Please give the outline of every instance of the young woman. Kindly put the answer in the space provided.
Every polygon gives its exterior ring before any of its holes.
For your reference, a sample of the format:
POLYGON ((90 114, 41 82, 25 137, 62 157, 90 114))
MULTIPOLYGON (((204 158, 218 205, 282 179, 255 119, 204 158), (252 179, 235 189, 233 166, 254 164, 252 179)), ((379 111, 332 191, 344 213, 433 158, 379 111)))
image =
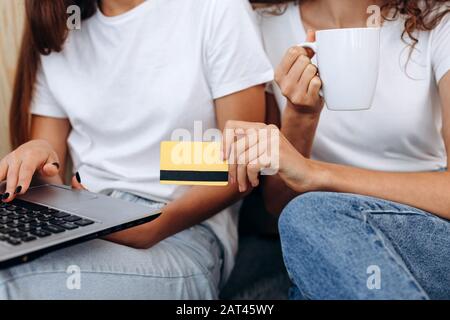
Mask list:
POLYGON ((236 216, 228 207, 241 197, 235 186, 219 188, 165 186, 159 184, 159 143, 169 139, 176 128, 193 130, 195 121, 201 121, 204 129, 223 128, 226 120, 264 121, 264 84, 273 80, 273 70, 265 55, 249 4, 241 0, 188 0, 178 1, 156 0, 46 1, 26 0, 27 27, 23 43, 11 112, 11 136, 16 149, 0 162, 0 180, 8 183, 2 201, 11 202, 15 196, 26 192, 35 173, 52 182, 61 183, 68 151, 77 172, 75 185, 80 187, 80 179, 89 190, 161 208, 164 214, 154 222, 109 236, 108 241, 97 240, 49 254, 35 261, 0 272, 0 299, 208 299, 217 298, 220 286, 230 273, 237 245, 236 216), (68 31, 66 9, 73 4, 80 5, 83 21, 80 30, 68 31), (68 266, 79 266, 81 273, 81 290, 69 290, 66 284, 68 266))
MULTIPOLYGON (((275 77, 278 86, 273 86, 269 99, 271 122, 280 127, 278 175, 263 179, 267 207, 274 212, 280 212, 284 207, 279 224, 286 266, 294 283, 292 298, 329 299, 450 299, 450 174, 447 170, 450 151, 450 23, 449 1, 377 1, 383 15, 380 74, 372 109, 360 112, 335 112, 327 110, 320 95, 321 79, 311 59, 311 53, 295 45, 306 40, 314 41, 314 30, 365 26, 368 18, 367 9, 375 1, 327 0, 288 2, 278 13, 262 14, 261 23, 266 49, 274 66, 278 66, 275 77)), ((259 183, 258 174, 261 169, 272 166, 268 152, 278 136, 266 132, 278 128, 272 125, 232 122, 227 126, 240 140, 224 139, 224 155, 233 161, 240 157, 241 162, 231 173, 231 180, 237 180, 242 191, 259 183)), ((351 75, 342 75, 342 81, 351 75)))

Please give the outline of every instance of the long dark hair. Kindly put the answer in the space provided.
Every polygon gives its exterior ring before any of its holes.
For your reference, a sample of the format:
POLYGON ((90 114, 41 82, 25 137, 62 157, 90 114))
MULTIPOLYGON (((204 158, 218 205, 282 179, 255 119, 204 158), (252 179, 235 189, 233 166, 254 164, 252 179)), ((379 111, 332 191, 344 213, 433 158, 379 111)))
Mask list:
POLYGON ((11 143, 14 148, 29 140, 29 128, 30 114, 29 110, 33 96, 34 86, 36 81, 36 77, 40 64, 40 55, 48 55, 52 52, 61 52, 68 33, 67 22, 68 17, 67 8, 72 5, 76 5, 80 7, 82 20, 88 18, 96 12, 97 6, 97 0, 26 0, 25 4, 26 16, 24 33, 19 56, 10 111, 10 131, 11 143))

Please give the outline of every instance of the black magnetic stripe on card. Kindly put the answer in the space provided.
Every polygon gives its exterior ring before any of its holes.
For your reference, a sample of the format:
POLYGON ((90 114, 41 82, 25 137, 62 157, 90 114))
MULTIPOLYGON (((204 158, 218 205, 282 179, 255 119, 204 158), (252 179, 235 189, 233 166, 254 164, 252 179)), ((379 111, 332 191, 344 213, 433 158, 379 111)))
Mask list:
POLYGON ((162 170, 160 173, 160 181, 188 181, 209 182, 228 182, 228 172, 222 171, 175 171, 162 170))

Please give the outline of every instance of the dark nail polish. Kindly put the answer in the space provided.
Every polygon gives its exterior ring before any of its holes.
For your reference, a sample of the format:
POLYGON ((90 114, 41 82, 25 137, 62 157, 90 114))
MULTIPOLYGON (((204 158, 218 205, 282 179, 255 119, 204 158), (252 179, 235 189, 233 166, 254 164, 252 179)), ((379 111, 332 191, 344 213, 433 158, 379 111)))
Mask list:
POLYGON ((2 196, 2 200, 5 200, 9 198, 10 196, 10 194, 8 193, 4 193, 2 196))
POLYGON ((81 178, 79 172, 76 172, 76 176, 75 174, 76 180, 79 181, 77 182, 81 184, 81 178))
POLYGON ((56 162, 51 164, 54 165, 59 171, 60 167, 59 163, 56 162))
POLYGON ((15 191, 15 194, 20 194, 22 190, 22 186, 18 186, 15 191))

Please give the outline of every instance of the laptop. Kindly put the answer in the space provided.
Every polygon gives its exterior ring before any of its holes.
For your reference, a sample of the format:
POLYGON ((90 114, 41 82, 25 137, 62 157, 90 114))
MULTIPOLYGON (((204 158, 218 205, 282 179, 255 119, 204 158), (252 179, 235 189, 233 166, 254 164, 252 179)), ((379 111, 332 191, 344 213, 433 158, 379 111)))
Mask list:
MULTIPOLYGON (((0 269, 29 261, 51 251, 107 235, 119 231, 152 221, 159 216, 161 212, 142 205, 86 191, 73 190, 67 186, 45 184, 31 187, 25 195, 19 197, 10 203, 0 202, 0 269)), ((0 187, 0 189, 4 189, 4 182, 0 187)))

